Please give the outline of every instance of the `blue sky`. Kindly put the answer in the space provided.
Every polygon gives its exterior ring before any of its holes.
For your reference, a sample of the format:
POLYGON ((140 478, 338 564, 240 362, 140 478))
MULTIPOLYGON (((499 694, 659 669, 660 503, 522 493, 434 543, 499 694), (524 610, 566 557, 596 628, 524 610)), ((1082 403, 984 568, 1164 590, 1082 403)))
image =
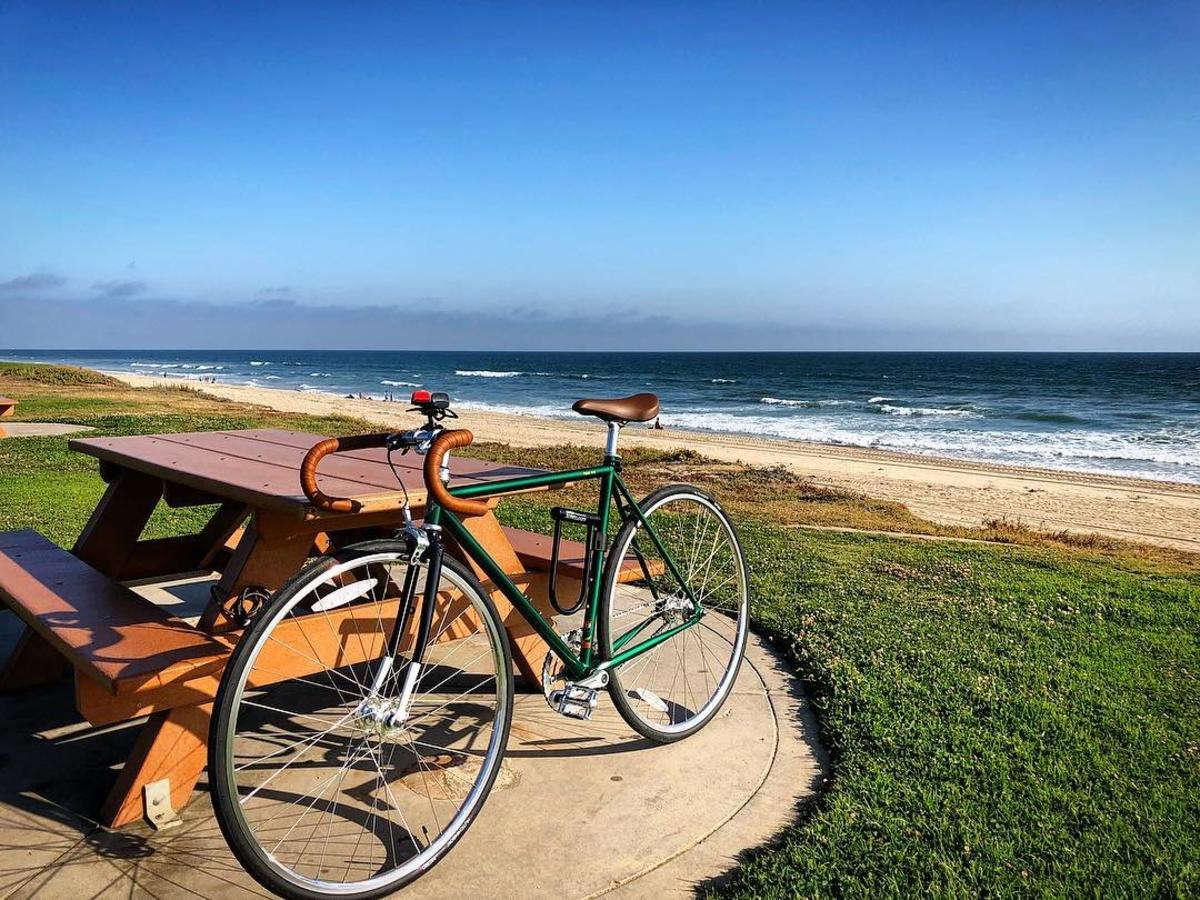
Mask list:
POLYGON ((312 346, 411 347, 411 319, 445 321, 430 338, 439 346, 528 347, 530 330, 562 347, 622 346, 622 328, 653 327, 660 349, 1200 349, 1200 8, 1195 4, 1050 3, 954 4, 229 4, 7 3, 0 17, 0 346, 279 346, 312 328, 312 346))

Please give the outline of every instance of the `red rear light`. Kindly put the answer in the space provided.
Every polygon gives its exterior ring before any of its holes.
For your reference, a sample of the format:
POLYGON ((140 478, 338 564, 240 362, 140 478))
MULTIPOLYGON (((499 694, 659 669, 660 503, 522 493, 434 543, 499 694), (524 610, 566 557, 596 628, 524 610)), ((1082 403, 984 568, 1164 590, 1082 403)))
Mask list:
POLYGON ((412 392, 410 402, 414 404, 423 404, 431 402, 431 393, 427 390, 417 390, 412 392))

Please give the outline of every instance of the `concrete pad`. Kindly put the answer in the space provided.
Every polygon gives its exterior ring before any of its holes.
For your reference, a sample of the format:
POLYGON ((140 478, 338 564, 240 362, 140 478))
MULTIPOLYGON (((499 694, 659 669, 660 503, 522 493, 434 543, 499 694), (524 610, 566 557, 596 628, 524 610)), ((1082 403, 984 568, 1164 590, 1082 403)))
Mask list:
POLYGON ((18 422, 6 421, 0 424, 0 437, 54 436, 93 431, 93 427, 74 424, 56 423, 18 422))
MULTIPOLYGON (((504 778, 465 837, 446 859, 401 895, 423 898, 502 897, 688 896, 735 865, 738 852, 770 841, 822 785, 826 762, 816 743, 816 725, 786 662, 753 635, 734 693, 716 719, 697 735, 672 745, 652 745, 625 726, 605 694, 591 723, 558 717, 539 694, 518 694, 504 778)), ((0 895, 18 897, 267 897, 229 854, 212 814, 205 786, 184 811, 182 826, 157 833, 142 824, 113 833, 97 827, 92 819, 136 735, 136 724, 96 729, 78 722, 70 683, 0 697, 0 848, 0 895)), ((6 653, 20 631, 14 615, 0 611, 0 653, 6 653)))

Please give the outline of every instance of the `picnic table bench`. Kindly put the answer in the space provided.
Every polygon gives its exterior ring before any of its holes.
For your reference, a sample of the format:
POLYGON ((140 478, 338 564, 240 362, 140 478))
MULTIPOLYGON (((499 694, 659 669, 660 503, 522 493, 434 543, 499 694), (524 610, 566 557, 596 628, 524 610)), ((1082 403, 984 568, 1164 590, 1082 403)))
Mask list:
MULTIPOLYGON (((100 820, 115 828, 150 815, 146 788, 168 792, 174 810, 185 805, 205 765, 208 724, 225 661, 244 628, 247 597, 260 597, 277 589, 311 557, 400 526, 400 502, 406 488, 415 515, 421 515, 426 498, 419 457, 406 456, 395 459, 400 488, 382 450, 360 450, 329 458, 321 471, 323 489, 358 501, 356 513, 330 513, 313 508, 299 488, 301 458, 323 436, 294 431, 266 429, 71 440, 70 449, 96 457, 107 489, 70 552, 32 531, 0 533, 0 599, 24 621, 26 628, 0 675, 0 690, 13 690, 50 682, 74 672, 77 710, 96 727, 149 716, 104 806, 100 820), (217 576, 207 605, 194 624, 134 591, 128 584, 199 572, 217 576), (159 503, 172 507, 213 506, 207 522, 197 534, 144 540, 142 532, 159 503)), ((551 541, 537 534, 503 527, 491 512, 465 521, 470 531, 548 617, 553 614, 546 595, 551 541)), ((491 592, 508 631, 516 669, 536 685, 547 647, 497 589, 491 592)), ((537 473, 534 469, 453 457, 450 471, 455 482, 484 482, 537 473)), ((559 562, 559 579, 582 579, 583 546, 564 541, 559 562)), ((354 633, 355 606, 344 608, 342 637, 354 633)), ((346 640, 347 660, 356 652, 346 640)))
MULTIPOLYGON (((18 401, 12 399, 4 396, 0 396, 0 418, 9 417, 13 416, 18 401)), ((0 426, 0 437, 5 436, 5 430, 0 426)))

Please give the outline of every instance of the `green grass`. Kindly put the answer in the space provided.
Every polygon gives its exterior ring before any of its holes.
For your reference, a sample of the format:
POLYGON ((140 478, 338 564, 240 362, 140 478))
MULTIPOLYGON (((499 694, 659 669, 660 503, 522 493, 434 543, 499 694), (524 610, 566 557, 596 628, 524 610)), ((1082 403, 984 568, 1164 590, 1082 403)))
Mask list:
POLYGON ((776 848, 756 855, 740 872, 729 893, 765 897, 827 894, 902 895, 924 890, 953 895, 1195 895, 1200 889, 1200 656, 1200 580, 1194 571, 1147 564, 1114 565, 1109 559, 1057 550, 938 544, 856 536, 795 533, 758 525, 744 529, 755 577, 757 624, 789 648, 810 688, 835 765, 832 786, 776 848))
MULTIPOLYGON (((967 544, 796 530, 785 525, 840 513, 849 519, 876 514, 893 527, 939 532, 905 511, 814 487, 791 475, 737 470, 687 454, 630 454, 630 476, 641 491, 660 481, 694 477, 736 509, 753 572, 755 626, 787 653, 808 686, 833 763, 831 783, 774 845, 751 853, 720 894, 745 897, 967 895, 1027 896, 1198 896, 1200 884, 1200 562, 1179 553, 1021 533, 1014 544, 967 544)), ((0 392, 109 434, 272 425, 330 433, 362 429, 352 420, 284 416, 191 393, 37 382, 0 372, 0 392)), ((66 451, 63 437, 0 440, 0 528, 34 527, 69 546, 101 492, 93 460, 66 451)), ((546 528, 548 504, 584 500, 580 490, 508 499, 500 512, 508 523, 546 528)), ((478 448, 480 455, 546 465, 571 465, 595 448, 524 451, 491 445, 478 448)), ((156 535, 195 526, 201 514, 177 510, 152 522, 156 535)))

